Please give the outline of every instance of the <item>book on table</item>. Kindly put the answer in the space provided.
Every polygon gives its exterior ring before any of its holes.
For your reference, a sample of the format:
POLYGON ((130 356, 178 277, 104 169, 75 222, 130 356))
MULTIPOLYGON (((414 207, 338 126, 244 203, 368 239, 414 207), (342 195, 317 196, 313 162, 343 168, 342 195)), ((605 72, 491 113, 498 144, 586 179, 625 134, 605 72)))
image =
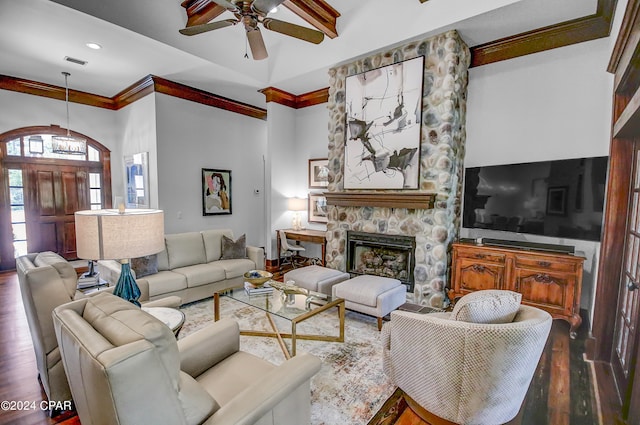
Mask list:
POLYGON ((264 284, 260 286, 256 286, 248 282, 244 283, 245 292, 249 295, 267 294, 272 293, 274 288, 269 285, 268 283, 264 283, 264 284))
POLYGON ((99 273, 95 273, 92 275, 85 273, 78 278, 77 283, 77 287, 80 288, 85 288, 99 285, 100 284, 99 273))

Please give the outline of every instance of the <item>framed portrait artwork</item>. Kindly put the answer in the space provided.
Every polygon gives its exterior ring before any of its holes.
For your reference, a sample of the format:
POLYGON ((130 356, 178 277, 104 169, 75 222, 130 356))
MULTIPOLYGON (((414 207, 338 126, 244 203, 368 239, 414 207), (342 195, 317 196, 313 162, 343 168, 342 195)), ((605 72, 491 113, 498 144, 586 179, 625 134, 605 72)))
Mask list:
POLYGON ((418 189, 419 184, 420 144, 422 113, 422 95, 424 64, 424 56, 347 77, 345 90, 346 100, 346 140, 345 144, 344 189, 418 189))
POLYGON ((328 176, 329 172, 328 165, 328 159, 324 158, 325 159, 310 159, 308 168, 309 174, 309 189, 320 189, 328 187, 328 176))
POLYGON ((203 216, 211 215, 232 214, 231 170, 206 169, 202 168, 202 200, 203 216))
POLYGON ((327 223, 328 221, 327 212, 328 214, 326 197, 322 195, 318 194, 309 194, 308 217, 308 222, 323 223, 327 223))
POLYGON ((128 208, 150 208, 149 195, 149 182, 148 159, 148 151, 131 155, 125 155, 124 158, 126 177, 125 183, 126 185, 125 191, 126 195, 125 200, 125 206, 128 208))

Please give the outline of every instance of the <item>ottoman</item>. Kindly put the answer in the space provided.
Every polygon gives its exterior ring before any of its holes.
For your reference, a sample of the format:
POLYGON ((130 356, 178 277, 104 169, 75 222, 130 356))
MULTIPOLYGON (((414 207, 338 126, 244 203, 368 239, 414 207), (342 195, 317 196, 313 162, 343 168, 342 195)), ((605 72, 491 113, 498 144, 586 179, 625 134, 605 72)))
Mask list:
POLYGON ((350 278, 349 274, 344 272, 315 265, 314 265, 291 270, 284 274, 283 280, 285 283, 290 280, 293 280, 297 286, 313 291, 330 295, 332 294, 331 290, 332 286, 350 278))
POLYGON ((332 289, 332 296, 345 299, 345 307, 351 310, 377 317, 378 323, 378 330, 381 330, 382 324, 382 318, 406 302, 406 287, 399 280, 390 278, 370 275, 362 275, 334 285, 332 289))

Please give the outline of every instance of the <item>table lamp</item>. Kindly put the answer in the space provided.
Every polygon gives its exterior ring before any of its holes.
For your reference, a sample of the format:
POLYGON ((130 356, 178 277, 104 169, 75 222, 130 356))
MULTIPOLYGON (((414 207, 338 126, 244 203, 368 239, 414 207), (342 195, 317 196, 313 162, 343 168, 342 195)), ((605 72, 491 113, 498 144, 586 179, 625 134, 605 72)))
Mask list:
POLYGON ((164 234, 164 216, 163 211, 150 209, 135 209, 119 211, 108 209, 104 210, 75 211, 76 242, 77 254, 79 258, 87 259, 102 260, 108 259, 119 260, 122 266, 120 277, 113 293, 139 306, 140 291, 131 272, 129 260, 135 258, 160 252, 165 249, 164 234))
POLYGON ((300 214, 300 211, 303 211, 307 209, 307 200, 300 198, 288 198, 288 210, 293 211, 294 213, 292 224, 292 228, 295 230, 301 230, 302 226, 300 214))

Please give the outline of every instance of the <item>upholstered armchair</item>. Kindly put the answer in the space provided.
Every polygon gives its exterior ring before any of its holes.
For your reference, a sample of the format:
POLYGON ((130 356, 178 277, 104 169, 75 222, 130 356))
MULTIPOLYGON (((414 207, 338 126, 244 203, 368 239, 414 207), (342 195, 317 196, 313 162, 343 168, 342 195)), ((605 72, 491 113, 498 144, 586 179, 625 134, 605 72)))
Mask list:
POLYGON ((231 319, 221 320, 177 341, 170 329, 157 319, 112 294, 104 293, 91 298, 75 301, 56 308, 53 314, 56 334, 78 414, 82 425, 107 424, 136 425, 217 424, 304 425, 310 422, 310 378, 320 370, 320 359, 308 354, 299 355, 277 366, 239 350, 239 326, 231 319))
MULTIPOLYGON (((44 252, 36 254, 30 254, 16 258, 16 266, 23 303, 34 347, 37 367, 41 383, 49 400, 54 401, 63 401, 71 399, 71 394, 61 360, 53 325, 52 312, 55 307, 86 296, 82 293, 77 291, 77 274, 72 265, 56 253, 50 252, 44 252)), ((148 307, 153 306, 178 307, 182 302, 179 297, 168 297, 161 300, 143 304, 148 307)), ((148 300, 148 286, 141 284, 141 301, 148 300)), ((113 290, 108 288, 103 291, 113 290)))
POLYGON ((398 311, 391 312, 391 319, 383 328, 383 367, 386 374, 407 396, 408 404, 429 423, 444 419, 446 423, 486 425, 504 424, 517 415, 534 374, 550 330, 552 319, 548 313, 536 308, 520 304, 521 294, 508 291, 489 290, 475 292, 460 299, 452 312, 424 314, 398 311))

